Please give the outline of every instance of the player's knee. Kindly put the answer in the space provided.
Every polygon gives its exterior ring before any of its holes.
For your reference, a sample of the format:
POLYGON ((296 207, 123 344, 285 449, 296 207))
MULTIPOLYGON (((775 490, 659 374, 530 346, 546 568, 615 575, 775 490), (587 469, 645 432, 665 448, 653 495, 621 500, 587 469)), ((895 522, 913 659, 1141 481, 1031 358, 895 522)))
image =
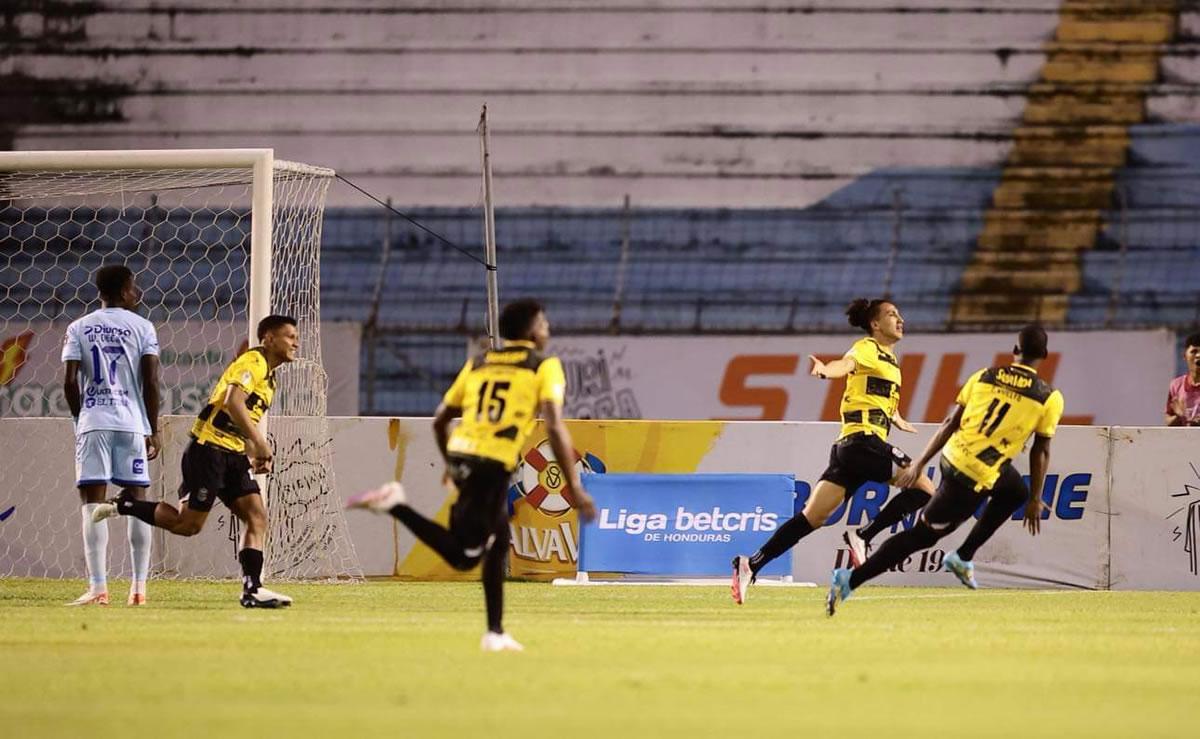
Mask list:
POLYGON ((262 510, 255 509, 248 512, 244 518, 244 522, 249 532, 256 533, 265 533, 268 525, 266 513, 262 510))
POLYGON ((177 522, 172 529, 172 533, 186 537, 190 537, 199 533, 202 529, 202 522, 184 519, 177 522))
POLYGON ((476 540, 464 541, 460 538, 460 548, 454 557, 447 561, 453 568, 460 571, 467 571, 478 565, 487 553, 490 540, 482 542, 476 540))
POLYGON ((913 534, 923 549, 932 546, 943 537, 953 531, 956 526, 952 525, 943 525, 935 523, 931 523, 922 516, 918 520, 913 529, 913 534))
POLYGON ((455 570, 462 571, 468 571, 478 565, 482 558, 482 555, 473 555, 465 552, 451 559, 449 563, 455 570))
POLYGON ((503 549, 507 549, 510 543, 510 531, 507 520, 503 520, 495 529, 488 546, 489 550, 497 548, 503 549))

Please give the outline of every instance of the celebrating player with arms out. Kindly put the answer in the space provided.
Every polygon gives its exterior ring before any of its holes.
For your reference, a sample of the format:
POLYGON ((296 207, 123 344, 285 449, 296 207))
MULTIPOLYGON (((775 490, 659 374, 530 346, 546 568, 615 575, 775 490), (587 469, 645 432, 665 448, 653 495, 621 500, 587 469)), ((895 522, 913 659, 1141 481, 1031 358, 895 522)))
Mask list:
MULTIPOLYGON (((831 451, 829 464, 808 500, 802 513, 783 524, 759 550, 749 557, 738 556, 733 559, 732 594, 736 603, 743 603, 749 586, 761 568, 793 547, 798 541, 823 525, 836 508, 866 482, 891 483, 900 471, 910 466, 911 460, 904 452, 885 441, 892 426, 908 432, 916 431, 898 413, 902 374, 892 347, 903 337, 903 320, 896 305, 885 299, 868 300, 860 298, 852 302, 846 312, 850 324, 867 332, 869 336, 857 341, 842 358, 826 364, 812 356, 812 375, 824 379, 848 378, 841 404, 842 430, 831 451)), ((898 521, 903 514, 916 510, 928 500, 933 491, 932 482, 917 471, 901 494, 881 512, 874 526, 888 514, 898 521)), ((847 543, 851 545, 852 564, 857 565, 865 552, 865 544, 847 532, 847 543)))
MULTIPOLYGON (((990 498, 981 517, 957 551, 947 555, 943 565, 971 589, 976 588, 972 560, 977 549, 1025 503, 1025 524, 1033 536, 1039 532, 1042 512, 1041 490, 1050 461, 1050 442, 1064 410, 1063 395, 1037 376, 1037 367, 1047 355, 1047 335, 1040 326, 1029 325, 1020 332, 1012 365, 979 370, 969 378, 957 397, 957 405, 929 443, 914 470, 922 469, 943 447, 940 486, 913 528, 890 538, 856 570, 834 569, 827 605, 829 615, 863 583, 879 575, 917 551, 933 546, 977 511, 983 498, 990 498), (1030 484, 1028 488, 1011 463, 1031 435, 1035 437, 1030 453, 1030 484)), ((912 470, 901 481, 912 478, 912 470)))
POLYGON ((271 404, 275 393, 275 368, 294 360, 300 343, 294 318, 273 314, 259 321, 256 335, 262 344, 241 354, 224 371, 190 432, 192 439, 182 457, 182 483, 179 490, 181 511, 167 504, 137 500, 125 495, 96 509, 94 519, 98 521, 117 514, 134 517, 183 537, 200 533, 217 497, 233 512, 245 527, 238 558, 243 574, 243 593, 239 602, 246 608, 275 608, 291 605, 291 597, 267 590, 261 583, 267 515, 258 484, 249 473, 269 473, 272 468, 272 451, 257 425, 271 404))
MULTIPOLYGON (((395 517, 456 570, 469 570, 481 561, 488 629, 480 644, 484 651, 519 651, 524 648, 502 628, 504 577, 510 538, 507 510, 507 494, 520 452, 540 411, 557 461, 574 459, 572 441, 561 417, 566 381, 560 359, 542 354, 550 338, 549 323, 539 302, 523 299, 506 305, 498 321, 504 346, 469 359, 436 410, 433 430, 448 473, 459 493, 451 509, 448 530, 408 507, 403 487, 395 481, 349 499, 347 508, 361 508, 395 517), (460 415, 462 422, 449 434, 450 421, 460 415)), ((594 503, 582 486, 575 464, 561 463, 570 496, 582 519, 589 520, 594 516, 594 503)))
MULTIPOLYGON (((108 524, 93 520, 94 511, 103 504, 109 482, 121 486, 126 497, 140 499, 150 484, 147 462, 157 456, 160 446, 158 434, 159 377, 158 338, 152 323, 134 313, 141 298, 131 271, 123 265, 107 265, 98 270, 94 279, 104 306, 69 325, 61 357, 65 364, 64 393, 75 421, 77 486, 84 503, 82 526, 90 590, 69 605, 108 605, 106 562, 108 537, 108 524)), ((128 528, 133 573, 128 605, 144 605, 151 546, 150 528, 140 521, 130 520, 128 528)))

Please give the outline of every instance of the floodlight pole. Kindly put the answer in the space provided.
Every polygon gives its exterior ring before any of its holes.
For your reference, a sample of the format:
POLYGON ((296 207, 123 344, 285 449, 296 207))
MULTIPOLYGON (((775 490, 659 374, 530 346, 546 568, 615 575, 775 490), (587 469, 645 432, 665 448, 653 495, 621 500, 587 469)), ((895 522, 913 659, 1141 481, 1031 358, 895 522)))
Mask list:
POLYGON ((495 226, 492 192, 492 172, 490 158, 490 138, 487 120, 487 109, 485 103, 482 107, 478 130, 480 134, 481 142, 484 198, 484 223, 487 299, 487 329, 492 349, 498 348, 499 344, 498 317, 499 313, 498 300, 497 262, 495 226))

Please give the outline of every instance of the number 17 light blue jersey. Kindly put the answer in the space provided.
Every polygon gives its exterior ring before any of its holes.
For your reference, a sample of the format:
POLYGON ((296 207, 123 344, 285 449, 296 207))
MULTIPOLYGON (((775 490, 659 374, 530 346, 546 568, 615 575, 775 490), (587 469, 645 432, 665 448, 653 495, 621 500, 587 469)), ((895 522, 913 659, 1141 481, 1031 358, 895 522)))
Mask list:
POLYGON ((132 312, 123 308, 103 308, 72 322, 67 329, 61 361, 76 360, 80 362, 79 377, 81 393, 81 411, 76 431, 77 435, 97 430, 123 431, 148 435, 151 431, 143 399, 143 386, 140 366, 143 355, 159 355, 157 334, 152 323, 132 312))

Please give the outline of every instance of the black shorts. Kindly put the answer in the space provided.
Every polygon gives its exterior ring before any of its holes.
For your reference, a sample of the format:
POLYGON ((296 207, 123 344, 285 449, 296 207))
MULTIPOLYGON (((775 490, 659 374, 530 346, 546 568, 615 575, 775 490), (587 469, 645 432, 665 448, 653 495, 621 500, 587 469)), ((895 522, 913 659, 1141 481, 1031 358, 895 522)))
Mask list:
POLYGON ((182 480, 179 490, 179 498, 189 509, 200 512, 207 512, 212 509, 215 499, 220 499, 228 508, 234 500, 246 495, 260 493, 260 487, 250 474, 250 463, 246 455, 203 444, 193 439, 185 450, 181 460, 182 480))
POLYGON ((862 484, 869 482, 887 483, 896 475, 898 470, 907 467, 913 460, 901 450, 872 434, 856 433, 838 440, 831 449, 829 465, 820 478, 845 488, 847 497, 853 495, 862 484))
POLYGON ((500 462, 481 458, 451 455, 448 460, 447 468, 459 494, 450 511, 450 530, 467 550, 485 546, 491 536, 508 528, 507 497, 513 473, 500 462))
POLYGON ((976 512, 985 498, 989 497, 998 502, 1015 510, 1029 497, 1029 491, 1021 476, 1010 463, 1003 464, 996 482, 989 490, 975 491, 976 482, 943 459, 940 466, 941 481, 935 494, 921 514, 922 520, 939 533, 950 533, 976 512))

